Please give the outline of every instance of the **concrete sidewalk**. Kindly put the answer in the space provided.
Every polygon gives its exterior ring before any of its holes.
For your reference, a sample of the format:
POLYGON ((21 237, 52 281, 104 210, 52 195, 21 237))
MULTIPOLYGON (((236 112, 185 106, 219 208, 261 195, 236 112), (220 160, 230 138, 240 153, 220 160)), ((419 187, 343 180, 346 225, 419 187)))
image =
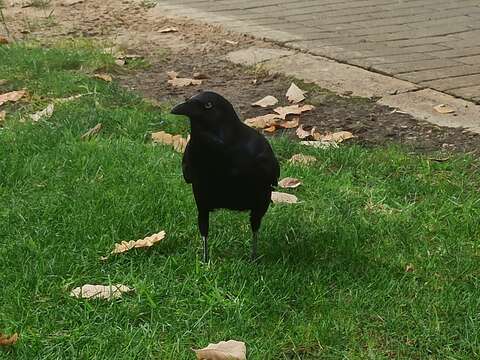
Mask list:
POLYGON ((264 0, 158 0, 158 7, 166 15, 184 16, 211 23, 220 24, 226 28, 279 42, 291 48, 295 48, 411 82, 422 88, 429 88, 480 103, 480 0, 264 0))

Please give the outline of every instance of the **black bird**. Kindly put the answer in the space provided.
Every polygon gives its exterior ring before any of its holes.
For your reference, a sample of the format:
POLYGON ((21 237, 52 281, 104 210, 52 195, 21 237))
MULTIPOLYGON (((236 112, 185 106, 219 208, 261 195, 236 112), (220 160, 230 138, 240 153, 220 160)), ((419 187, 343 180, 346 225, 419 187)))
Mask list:
POLYGON ((203 260, 208 263, 208 247, 209 213, 217 209, 228 209, 242 211, 250 211, 250 221, 253 234, 252 247, 252 258, 256 258, 257 248, 257 235, 262 219, 270 204, 273 187, 277 185, 280 170, 278 162, 271 147, 265 137, 242 122, 239 118, 230 102, 215 92, 206 91, 198 94, 173 108, 170 113, 190 117, 191 136, 185 150, 182 162, 183 175, 186 182, 191 184, 198 211, 198 227, 203 240, 203 260))

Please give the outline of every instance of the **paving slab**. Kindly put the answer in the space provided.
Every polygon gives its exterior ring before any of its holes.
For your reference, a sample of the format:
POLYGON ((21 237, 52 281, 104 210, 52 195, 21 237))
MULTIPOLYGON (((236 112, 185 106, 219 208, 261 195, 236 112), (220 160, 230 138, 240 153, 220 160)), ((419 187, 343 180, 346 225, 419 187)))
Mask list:
MULTIPOLYGON (((165 14, 186 16, 196 19, 220 24, 226 28, 282 43, 289 47, 326 57, 377 72, 408 80, 422 86, 421 82, 446 78, 438 68, 448 72, 453 95, 458 93, 453 89, 464 87, 466 73, 449 72, 449 69, 480 65, 480 0, 426 0, 404 1, 378 0, 228 0, 157 0, 159 9, 165 14), (430 77, 437 72, 441 77, 430 77)), ((471 101, 478 101, 480 94, 474 86, 468 93, 471 101)), ((459 91, 457 96, 465 96, 465 91, 459 91)))

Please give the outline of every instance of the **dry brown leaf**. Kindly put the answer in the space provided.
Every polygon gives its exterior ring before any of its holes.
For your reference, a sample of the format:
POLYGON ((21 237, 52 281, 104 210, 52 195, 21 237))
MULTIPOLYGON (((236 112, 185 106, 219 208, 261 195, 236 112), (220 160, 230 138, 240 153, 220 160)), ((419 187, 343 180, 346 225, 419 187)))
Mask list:
POLYGON ((123 241, 114 245, 114 248, 111 252, 111 254, 116 254, 125 252, 130 250, 134 248, 147 248, 152 246, 164 239, 166 235, 165 231, 160 231, 160 232, 144 238, 145 239, 141 239, 134 241, 123 241))
POLYGON ((5 120, 6 116, 6 111, 0 111, 0 124, 5 120))
POLYGON ((159 32, 162 33, 169 33, 178 32, 178 29, 174 27, 165 27, 167 28, 160 29, 159 32))
POLYGON ((318 141, 314 140, 316 141, 300 141, 300 144, 314 147, 315 148, 326 149, 332 147, 334 148, 338 148, 338 144, 336 142, 328 141, 318 141))
POLYGON ((169 134, 163 131, 159 131, 161 132, 156 132, 151 134, 152 140, 153 142, 168 145, 172 145, 176 151, 184 153, 186 146, 188 142, 188 138, 186 139, 184 138, 180 135, 175 135, 169 134))
POLYGON ((287 99, 288 99, 290 103, 296 104, 304 100, 305 98, 304 94, 308 93, 307 92, 300 89, 296 84, 292 82, 286 94, 287 99))
POLYGON ((305 105, 301 106, 297 104, 296 104, 284 107, 278 107, 273 110, 276 112, 283 119, 284 119, 289 115, 299 115, 304 112, 309 111, 310 111, 315 108, 314 107, 313 105, 305 105))
POLYGON ((198 360, 246 360, 246 347, 244 342, 232 340, 224 341, 214 344, 210 344, 206 347, 202 349, 192 349, 195 353, 198 360))
POLYGON ((72 101, 82 97, 86 95, 90 95, 94 93, 85 93, 83 94, 79 94, 75 95, 65 98, 59 98, 53 100, 56 102, 63 103, 72 101))
POLYGON ((95 78, 102 80, 106 82, 112 82, 112 76, 108 74, 104 73, 99 73, 94 75, 95 78))
POLYGON ((278 120, 278 115, 274 114, 268 114, 266 115, 265 115, 253 118, 246 119, 244 123, 249 126, 253 128, 262 129, 269 127, 276 124, 278 120))
POLYGON ((225 42, 231 45, 238 45, 238 41, 226 40, 225 41, 225 42))
POLYGON ((202 80, 204 79, 208 79, 209 77, 205 74, 200 72, 196 72, 193 74, 193 78, 196 79, 202 80))
MULTIPOLYGON (((428 160, 436 162, 445 162, 449 160, 450 158, 451 157, 437 158, 430 157, 429 159, 428 157, 428 160)), ((0 117, 1 119, 1 115, 0 117)))
POLYGON ((312 138, 314 137, 316 128, 314 127, 313 126, 310 130, 306 130, 305 131, 304 126, 303 124, 299 126, 296 131, 296 134, 298 138, 303 140, 305 139, 312 138))
POLYGON ((265 132, 271 133, 275 132, 276 128, 276 126, 274 125, 272 125, 264 129, 265 132))
POLYGON ((273 203, 287 203, 291 204, 296 203, 298 202, 298 198, 294 195, 286 193, 273 191, 271 194, 271 199, 273 203))
POLYGON ((3 94, 0 95, 0 106, 7 102, 15 102, 19 100, 26 95, 26 91, 22 90, 18 91, 14 91, 3 94))
POLYGON ((317 159, 313 156, 301 154, 294 154, 289 160, 290 163, 295 164, 295 163, 305 165, 309 165, 314 163, 317 159))
POLYGON ((116 59, 115 62, 116 65, 120 66, 124 66, 125 64, 125 60, 123 59, 116 59))
POLYGON ((0 45, 8 44, 9 43, 8 39, 0 35, 0 45))
POLYGON ((407 264, 405 268, 405 272, 414 272, 415 270, 414 265, 412 264, 407 264))
POLYGON ((169 79, 174 79, 178 77, 178 73, 174 71, 167 71, 166 73, 169 79))
POLYGON ((30 115, 30 119, 35 122, 37 122, 42 119, 46 119, 50 118, 53 114, 54 110, 54 103, 50 104, 44 109, 40 111, 30 115))
POLYGON ((295 178, 290 177, 286 177, 278 182, 278 185, 282 188, 295 188, 299 187, 302 183, 301 181, 295 178))
POLYGON ((202 80, 187 78, 172 78, 168 80, 168 83, 175 87, 184 87, 192 85, 198 85, 202 84, 202 80))
POLYGON ((316 139, 317 140, 329 142, 334 142, 339 143, 352 138, 354 137, 352 133, 347 131, 339 131, 341 132, 329 133, 328 133, 324 135, 320 135, 317 137, 315 137, 316 139))
POLYGON ((8 336, 1 333, 0 334, 0 346, 8 346, 15 345, 17 342, 19 338, 18 332, 13 334, 14 335, 8 336))
POLYGON ((121 284, 113 285, 95 285, 87 284, 80 287, 74 288, 70 294, 72 297, 90 299, 111 299, 120 298, 123 293, 127 293, 133 291, 133 289, 121 284))
POLYGON ((253 106, 259 106, 263 108, 271 106, 273 106, 278 103, 278 99, 273 96, 269 95, 256 102, 251 104, 253 106))
POLYGON ((88 139, 96 135, 101 131, 103 127, 102 123, 99 123, 94 126, 94 127, 90 129, 82 135, 81 134, 81 139, 83 140, 88 139))
POLYGON ((441 114, 448 114, 456 112, 456 110, 451 106, 447 104, 440 104, 436 106, 434 106, 434 110, 441 114))
POLYGON ((280 127, 288 129, 295 128, 299 126, 299 122, 300 118, 298 117, 296 117, 291 120, 287 121, 279 122, 277 125, 280 127))

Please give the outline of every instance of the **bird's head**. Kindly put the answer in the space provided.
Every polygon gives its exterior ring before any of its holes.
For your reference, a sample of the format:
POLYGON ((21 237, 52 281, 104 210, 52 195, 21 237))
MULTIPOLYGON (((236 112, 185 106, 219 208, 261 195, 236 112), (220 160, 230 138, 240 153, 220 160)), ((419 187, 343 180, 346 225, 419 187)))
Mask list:
POLYGON ((204 91, 177 105, 171 110, 171 113, 177 115, 183 115, 189 117, 191 121, 192 128, 197 126, 206 129, 214 129, 235 121, 240 121, 231 103, 219 94, 209 91, 204 91))

